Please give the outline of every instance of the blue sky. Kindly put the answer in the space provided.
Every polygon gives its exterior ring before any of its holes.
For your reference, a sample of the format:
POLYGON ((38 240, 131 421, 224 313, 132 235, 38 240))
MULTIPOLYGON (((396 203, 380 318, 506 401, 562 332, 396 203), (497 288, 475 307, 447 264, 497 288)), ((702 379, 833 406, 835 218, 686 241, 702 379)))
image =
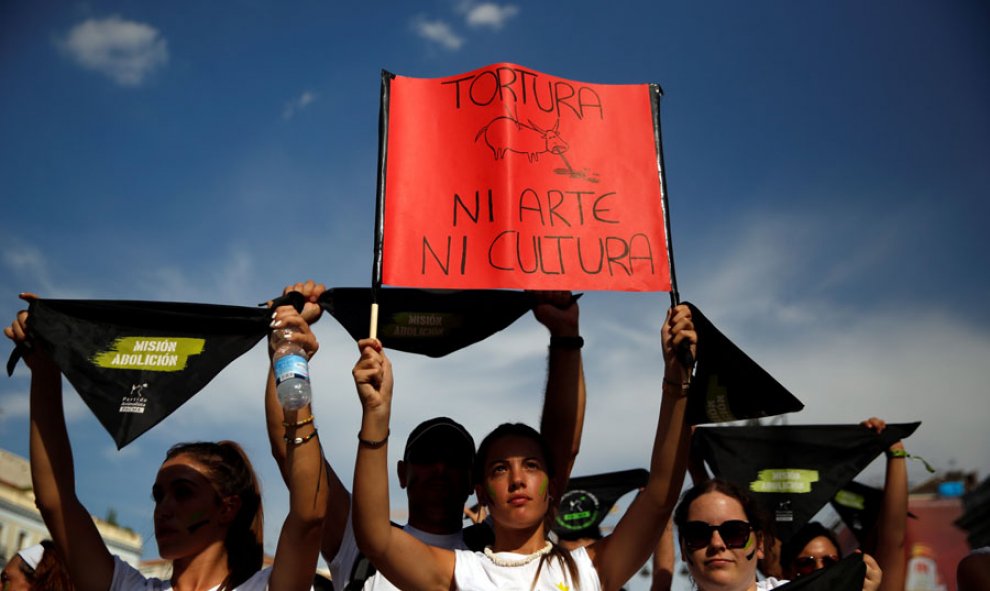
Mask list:
MULTIPOLYGON (((54 297, 170 300, 252 305, 309 276, 338 287, 369 283, 376 167, 379 70, 424 77, 447 76, 505 60, 571 79, 604 83, 658 82, 663 86, 662 121, 680 291, 808 405, 789 423, 854 422, 869 416, 925 422, 907 444, 942 470, 954 467, 990 472, 987 385, 990 380, 990 245, 986 235, 990 178, 990 9, 982 2, 753 2, 495 3, 450 0, 398 3, 267 2, 84 2, 52 4, 15 0, 0 4, 0 191, 4 211, 0 250, 0 318, 12 319, 22 290, 54 297)), ((260 346, 159 427, 119 454, 73 393, 67 394, 81 498, 96 515, 111 506, 153 546, 148 490, 165 448, 179 440, 233 438, 244 441, 265 479, 272 549, 286 495, 266 451, 260 402, 265 359, 260 346)), ((581 303, 590 400, 585 444, 576 474, 646 465, 657 395, 660 370, 656 328, 668 298, 663 294, 590 293, 581 303)), ((441 413, 459 417, 479 436, 501 419, 537 420, 546 340, 541 327, 529 318, 487 342, 439 361, 395 354, 399 390, 393 430, 401 439, 418 420, 441 413)), ((359 410, 348 377, 354 354, 344 332, 329 320, 318 325, 322 348, 313 368, 321 434, 327 454, 349 482, 359 410)), ((0 446, 26 455, 27 371, 0 382, 0 446)), ((401 510, 404 499, 393 481, 392 499, 401 510)))

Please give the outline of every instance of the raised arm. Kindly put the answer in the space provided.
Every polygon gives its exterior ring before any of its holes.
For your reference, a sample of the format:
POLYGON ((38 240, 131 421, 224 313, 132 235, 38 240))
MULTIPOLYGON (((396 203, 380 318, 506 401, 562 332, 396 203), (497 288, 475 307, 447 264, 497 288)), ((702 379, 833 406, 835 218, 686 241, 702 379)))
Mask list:
MULTIPOLYGON (((20 311, 12 324, 4 329, 4 334, 16 344, 26 347, 24 359, 32 373, 30 396, 30 463, 35 500, 53 540, 62 556, 77 591, 106 591, 111 583, 114 566, 113 559, 88 512, 76 496, 73 459, 65 422, 62 398, 61 374, 51 357, 39 346, 34 346, 28 338, 27 327, 29 319, 27 311, 20 311)), ((21 298, 28 302, 37 299, 31 294, 22 294, 21 298)))
MULTIPOLYGON (((269 586, 272 591, 305 591, 311 587, 318 557, 327 507, 328 485, 324 462, 318 441, 318 433, 310 404, 296 410, 283 413, 283 422, 277 427, 277 436, 281 438, 285 454, 284 463, 281 467, 289 490, 289 511, 280 534, 269 586)), ((293 338, 311 357, 318 347, 316 339, 303 317, 290 306, 283 306, 276 309, 272 324, 273 328, 296 328, 293 338)), ((270 439, 272 426, 269 422, 270 439)))
MULTIPOLYGON (((346 525, 350 502, 350 496, 346 488, 327 460, 325 466, 327 485, 326 497, 327 503, 321 546, 322 555, 328 563, 332 562, 340 547, 346 525)), ((270 365, 266 385, 265 402, 267 429, 273 456, 278 464, 284 481, 288 487, 289 477, 286 471, 286 446, 283 436, 283 424, 286 420, 277 396, 274 375, 270 365)), ((303 320, 310 326, 318 321, 323 311, 317 301, 325 290, 325 286, 310 280, 285 287, 283 295, 293 291, 299 292, 306 298, 302 313, 303 320)), ((312 351, 310 358, 316 353, 312 351)))
POLYGON ((452 551, 429 546, 390 524, 387 457, 393 380, 391 364, 377 339, 363 339, 358 344, 361 355, 352 372, 363 410, 355 469, 352 523, 358 547, 388 580, 398 588, 412 590, 449 590, 453 579, 454 555, 452 551))
POLYGON ((688 307, 682 305, 669 310, 661 331, 662 348, 665 363, 660 414, 654 441, 650 467, 650 476, 644 489, 631 504, 611 535, 591 545, 588 549, 605 590, 619 589, 642 566, 656 546, 661 534, 675 507, 682 485, 687 462, 690 429, 684 422, 692 368, 681 363, 676 352, 683 341, 691 343, 692 359, 696 354, 697 338, 688 307))
POLYGON ((673 520, 669 518, 652 557, 652 577, 650 591, 670 591, 673 579, 675 558, 675 546, 673 530, 673 520))
POLYGON ((586 394, 582 363, 578 302, 570 292, 534 292, 540 303, 534 309, 534 315, 550 332, 546 391, 541 416, 540 431, 550 447, 553 465, 557 467, 552 489, 556 491, 558 496, 566 490, 572 466, 579 451, 584 419, 586 394))
MULTIPOLYGON (((905 447, 901 441, 896 441, 887 451, 887 461, 883 500, 878 526, 876 560, 883 574, 879 587, 881 591, 902 591, 905 585, 907 562, 904 550, 906 533, 908 505, 908 488, 905 447)), ((885 421, 872 417, 861 424, 879 434, 886 428, 885 421)))

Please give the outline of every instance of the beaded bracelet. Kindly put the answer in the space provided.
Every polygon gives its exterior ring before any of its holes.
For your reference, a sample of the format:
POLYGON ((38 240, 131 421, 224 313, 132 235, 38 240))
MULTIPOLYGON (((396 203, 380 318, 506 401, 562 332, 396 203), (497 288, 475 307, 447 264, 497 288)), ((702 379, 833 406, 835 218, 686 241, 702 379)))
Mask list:
POLYGON ((361 438, 359 431, 358 436, 359 444, 370 449, 377 449, 383 447, 387 442, 389 438, 390 434, 390 428, 385 437, 378 441, 374 441, 368 440, 361 438))
POLYGON ((670 379, 665 376, 663 379, 663 382, 668 385, 678 387, 685 390, 689 388, 691 383, 690 380, 683 382, 677 382, 670 379))
POLYGON ((318 434, 318 430, 314 429, 311 433, 305 436, 301 437, 292 437, 284 436, 283 438, 286 444, 299 445, 303 444, 314 438, 318 434))
POLYGON ((283 427, 297 427, 305 425, 314 421, 314 416, 310 415, 309 417, 298 422, 292 423, 287 422, 283 421, 282 423, 283 427))

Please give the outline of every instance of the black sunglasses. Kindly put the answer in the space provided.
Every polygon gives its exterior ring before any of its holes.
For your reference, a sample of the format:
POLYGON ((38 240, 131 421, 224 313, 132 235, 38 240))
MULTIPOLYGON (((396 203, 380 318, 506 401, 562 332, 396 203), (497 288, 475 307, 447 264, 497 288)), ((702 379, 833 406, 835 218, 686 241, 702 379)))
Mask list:
POLYGON ((697 550, 709 546, 713 531, 718 531, 721 538, 727 548, 744 548, 748 542, 750 534, 753 530, 752 525, 748 522, 740 520, 730 520, 717 525, 712 525, 702 521, 688 521, 681 529, 681 536, 688 550, 697 550))
POLYGON ((794 571, 797 576, 802 576, 810 574, 818 570, 817 561, 821 560, 822 564, 822 568, 827 568, 832 566, 839 562, 839 556, 827 555, 819 558, 814 556, 802 556, 795 559, 794 564, 794 571))

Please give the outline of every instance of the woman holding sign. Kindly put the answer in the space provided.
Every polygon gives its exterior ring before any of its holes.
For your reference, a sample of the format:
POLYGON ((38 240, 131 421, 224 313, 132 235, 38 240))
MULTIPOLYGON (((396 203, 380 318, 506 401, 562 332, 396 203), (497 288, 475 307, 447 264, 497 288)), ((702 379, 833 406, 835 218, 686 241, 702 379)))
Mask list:
POLYGON ((684 420, 691 369, 679 361, 675 352, 683 341, 695 347, 696 337, 688 308, 680 305, 669 312, 661 330, 663 352, 666 363, 659 422, 654 441, 649 482, 610 535, 586 547, 567 552, 547 539, 559 494, 552 483, 556 470, 540 434, 522 424, 505 424, 494 430, 479 446, 474 473, 476 494, 491 514, 496 541, 483 552, 451 551, 428 546, 389 524, 387 449, 393 382, 391 365, 375 338, 359 341, 361 356, 352 372, 363 408, 354 484, 354 528, 359 547, 388 579, 404 590, 444 589, 481 590, 548 588, 580 590, 618 589, 641 567, 654 547, 674 507, 684 474, 689 432, 684 420))
MULTIPOLYGON (((151 489, 155 504, 154 519, 156 541, 162 557, 173 561, 170 580, 145 579, 138 571, 110 553, 85 507, 76 496, 73 460, 64 418, 60 371, 47 352, 31 345, 28 335, 28 312, 23 310, 3 333, 25 350, 24 358, 32 373, 30 400, 30 463, 37 504, 77 591, 183 590, 204 591, 209 589, 251 591, 269 588, 280 591, 303 591, 311 587, 319 548, 326 501, 322 458, 308 406, 286 418, 284 437, 291 447, 285 472, 290 494, 290 508, 280 535, 274 567, 262 570, 263 546, 261 495, 253 468, 239 445, 230 441, 179 444, 169 450, 151 489)), ((300 329, 299 343, 309 352, 315 351, 318 342, 292 307, 279 307, 273 322, 300 329)), ((21 298, 30 301, 35 297, 25 293, 21 298)))

